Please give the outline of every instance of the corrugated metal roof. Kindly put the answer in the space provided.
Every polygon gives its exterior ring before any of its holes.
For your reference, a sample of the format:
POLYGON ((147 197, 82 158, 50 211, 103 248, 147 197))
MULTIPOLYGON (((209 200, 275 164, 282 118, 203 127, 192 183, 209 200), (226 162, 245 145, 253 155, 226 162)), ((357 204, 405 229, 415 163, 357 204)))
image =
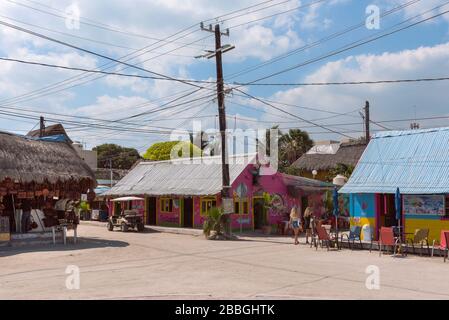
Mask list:
MULTIPOLYGON (((214 195, 222 191, 222 184, 221 157, 209 157, 204 159, 205 163, 195 159, 192 163, 182 159, 178 160, 157 162, 141 162, 132 170, 109 191, 102 196, 120 196, 145 195, 187 195, 191 196, 198 195, 214 195)), ((248 165, 255 162, 256 156, 257 155, 232 156, 229 157, 229 166, 231 183, 239 176, 248 165)))
POLYGON ((375 135, 362 156, 356 168, 348 182, 339 192, 343 193, 394 193, 399 186, 401 194, 438 194, 449 193, 449 128, 443 128, 420 130, 383 132, 375 135))

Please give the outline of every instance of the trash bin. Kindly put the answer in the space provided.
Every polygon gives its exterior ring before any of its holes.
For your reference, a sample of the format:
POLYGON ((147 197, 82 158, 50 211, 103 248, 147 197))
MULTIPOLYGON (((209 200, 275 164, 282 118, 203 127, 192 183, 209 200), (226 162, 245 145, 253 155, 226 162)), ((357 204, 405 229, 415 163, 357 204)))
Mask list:
POLYGON ((107 211, 100 211, 99 216, 99 221, 103 222, 107 221, 109 216, 107 211))
POLYGON ((362 237, 364 241, 372 241, 372 230, 370 225, 368 224, 364 224, 362 228, 362 237))

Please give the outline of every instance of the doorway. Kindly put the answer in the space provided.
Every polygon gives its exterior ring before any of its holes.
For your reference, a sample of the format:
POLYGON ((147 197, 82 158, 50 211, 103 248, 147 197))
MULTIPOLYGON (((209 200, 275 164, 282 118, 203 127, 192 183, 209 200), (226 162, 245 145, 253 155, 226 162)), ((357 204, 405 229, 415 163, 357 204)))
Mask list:
POLYGON ((307 196, 303 196, 302 198, 301 196, 301 217, 305 217, 304 216, 305 211, 308 206, 308 198, 307 196))
POLYGON ((120 216, 122 211, 122 206, 121 202, 114 202, 113 209, 113 216, 120 216))
POLYGON ((183 215, 183 227, 186 228, 193 228, 193 198, 184 198, 183 215))
POLYGON ((147 219, 147 225, 155 225, 157 224, 156 213, 156 198, 154 197, 149 197, 151 198, 147 198, 147 210, 148 214, 147 219))
POLYGON ((378 196, 378 216, 377 214, 378 222, 378 227, 391 227, 398 226, 398 220, 396 219, 395 198, 395 194, 382 194, 378 196))
POLYGON ((253 208, 254 226, 254 230, 260 230, 266 224, 265 213, 264 203, 264 199, 260 198, 253 198, 253 208))

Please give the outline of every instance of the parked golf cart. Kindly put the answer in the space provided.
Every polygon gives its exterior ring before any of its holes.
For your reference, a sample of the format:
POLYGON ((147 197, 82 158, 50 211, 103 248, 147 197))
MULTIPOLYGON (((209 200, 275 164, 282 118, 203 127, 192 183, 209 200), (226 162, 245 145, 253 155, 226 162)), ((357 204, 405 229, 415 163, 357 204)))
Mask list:
POLYGON ((123 197, 121 198, 117 198, 112 200, 113 203, 115 203, 113 212, 114 212, 113 216, 109 217, 107 227, 109 231, 113 231, 115 227, 119 227, 122 232, 126 232, 130 229, 135 229, 139 232, 144 231, 144 223, 142 215, 138 213, 138 211, 132 208, 132 201, 144 201, 144 198, 132 197, 123 197))
POLYGON ((117 216, 113 216, 109 217, 107 227, 109 231, 113 231, 115 227, 120 227, 122 232, 126 232, 130 229, 135 229, 139 232, 144 232, 144 225, 142 216, 138 214, 135 210, 125 210, 121 215, 117 216))

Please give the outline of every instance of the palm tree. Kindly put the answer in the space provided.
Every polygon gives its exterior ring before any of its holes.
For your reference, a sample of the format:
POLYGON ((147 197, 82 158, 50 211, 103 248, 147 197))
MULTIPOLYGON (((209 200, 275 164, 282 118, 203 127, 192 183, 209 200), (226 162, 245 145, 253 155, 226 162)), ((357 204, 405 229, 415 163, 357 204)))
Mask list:
POLYGON ((310 138, 308 133, 299 129, 292 129, 287 133, 281 135, 279 142, 279 155, 280 167, 283 172, 288 168, 299 158, 304 154, 311 148, 312 148, 314 143, 312 139, 310 138))
POLYGON ((207 217, 203 224, 203 233, 207 239, 219 239, 224 236, 225 226, 226 221, 224 219, 225 216, 221 208, 213 207, 208 212, 207 217))

